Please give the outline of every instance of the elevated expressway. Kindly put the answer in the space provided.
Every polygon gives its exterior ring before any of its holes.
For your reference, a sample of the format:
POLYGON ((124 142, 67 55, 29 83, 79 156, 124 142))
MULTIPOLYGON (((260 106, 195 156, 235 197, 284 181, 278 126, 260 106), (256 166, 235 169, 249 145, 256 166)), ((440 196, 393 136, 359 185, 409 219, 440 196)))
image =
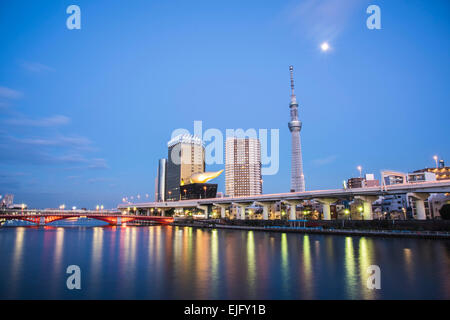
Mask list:
POLYGON ((221 217, 224 218, 227 207, 234 205, 240 208, 239 219, 245 219, 245 208, 254 204, 263 207, 263 219, 267 220, 269 211, 271 205, 277 202, 282 202, 290 206, 289 220, 296 220, 296 205, 306 200, 315 200, 323 205, 324 220, 331 220, 330 205, 339 200, 345 200, 360 199, 363 203, 363 216, 365 220, 373 220, 372 203, 377 200, 380 196, 400 194, 407 194, 415 199, 415 203, 417 214, 417 220, 426 220, 424 201, 433 193, 450 193, 450 180, 439 181, 397 184, 393 185, 363 188, 305 191, 307 192, 301 192, 268 194, 240 197, 231 197, 190 200, 157 202, 152 202, 125 204, 119 204, 117 209, 125 213, 132 208, 136 208, 140 210, 146 210, 148 215, 155 210, 160 211, 163 217, 166 210, 177 208, 197 208, 204 211, 207 218, 213 207, 221 208, 221 217))

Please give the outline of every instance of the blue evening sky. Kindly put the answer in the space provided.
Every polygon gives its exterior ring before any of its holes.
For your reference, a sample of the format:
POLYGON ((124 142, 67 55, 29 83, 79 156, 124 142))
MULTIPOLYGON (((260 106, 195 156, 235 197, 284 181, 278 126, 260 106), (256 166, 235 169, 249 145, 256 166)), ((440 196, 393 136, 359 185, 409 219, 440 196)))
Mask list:
MULTIPOLYGON (((341 187, 342 180, 358 175, 356 165, 362 165, 364 172, 379 174, 382 169, 407 171, 434 166, 433 154, 450 162, 449 59, 450 4, 449 0, 419 1, 345 0, 259 1, 94 1, 90 0, 48 1, 1 0, 0 5, 0 194, 13 193, 17 203, 25 202, 31 207, 56 207, 63 203, 67 206, 94 207, 97 203, 113 208, 126 196, 154 197, 154 185, 158 159, 167 156, 167 143, 176 127, 193 130, 193 120, 203 120, 203 129, 276 128, 280 129, 280 168, 278 174, 264 177, 264 193, 287 192, 290 186, 289 79, 288 65, 294 65, 297 96, 303 123, 302 142, 306 186, 309 190, 341 187), (368 30, 366 9, 371 3, 381 7, 381 30, 368 30), (66 7, 76 3, 81 9, 81 30, 68 30, 66 7), (321 52, 320 43, 329 41, 331 51, 321 52)), ((224 191, 224 174, 216 180, 220 191, 224 191)), ((220 170, 222 165, 211 165, 206 170, 220 170)))

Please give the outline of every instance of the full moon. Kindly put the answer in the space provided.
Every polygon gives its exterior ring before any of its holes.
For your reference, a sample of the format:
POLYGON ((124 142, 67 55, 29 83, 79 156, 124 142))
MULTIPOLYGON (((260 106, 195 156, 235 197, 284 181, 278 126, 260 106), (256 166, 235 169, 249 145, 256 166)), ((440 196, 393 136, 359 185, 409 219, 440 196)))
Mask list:
POLYGON ((323 42, 321 45, 321 50, 324 51, 324 52, 329 50, 329 48, 330 48, 328 43, 327 42, 323 42))

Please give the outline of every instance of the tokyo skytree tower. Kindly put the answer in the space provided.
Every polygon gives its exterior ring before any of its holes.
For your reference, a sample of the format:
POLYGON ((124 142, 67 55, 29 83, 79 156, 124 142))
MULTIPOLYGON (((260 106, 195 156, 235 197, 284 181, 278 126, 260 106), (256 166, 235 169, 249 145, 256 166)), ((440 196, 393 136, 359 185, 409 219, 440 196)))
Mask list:
POLYGON ((303 167, 301 145, 300 133, 302 126, 302 122, 298 118, 298 105, 294 91, 293 66, 289 66, 290 73, 291 87, 291 91, 290 112, 291 120, 288 124, 292 137, 292 147, 291 170, 291 192, 305 192, 305 184, 303 171, 303 167))

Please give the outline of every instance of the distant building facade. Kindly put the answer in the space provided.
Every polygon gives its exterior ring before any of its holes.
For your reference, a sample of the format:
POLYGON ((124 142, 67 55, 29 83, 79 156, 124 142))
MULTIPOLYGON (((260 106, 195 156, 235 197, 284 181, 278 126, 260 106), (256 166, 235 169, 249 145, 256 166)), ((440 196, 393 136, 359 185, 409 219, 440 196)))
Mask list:
POLYGON ((450 215, 447 213, 450 213, 449 208, 450 210, 450 193, 445 193, 447 194, 433 194, 429 197, 428 202, 430 209, 430 214, 432 218, 437 219, 441 219, 450 220, 450 215))
POLYGON ((367 174, 365 175, 364 186, 367 187, 376 187, 380 185, 380 184, 379 180, 375 179, 374 174, 367 174))
POLYGON ((14 204, 14 195, 12 194, 5 194, 4 196, 0 198, 0 208, 12 208, 14 204))
POLYGON ((359 177, 355 178, 349 178, 347 182, 347 184, 348 188, 352 189, 353 188, 361 188, 363 187, 364 179, 365 178, 359 177))
POLYGON ((198 137, 190 135, 179 135, 168 142, 168 155, 166 169, 166 177, 165 198, 170 201, 181 199, 180 186, 189 183, 189 178, 195 173, 199 173, 204 172, 205 168, 204 151, 204 147, 201 139, 198 137))
POLYGON ((419 182, 436 181, 436 174, 432 172, 422 171, 424 172, 419 172, 409 173, 408 176, 408 182, 410 183, 419 182))
MULTIPOLYGON (((401 217, 407 219, 416 217, 416 199, 407 194, 400 194, 398 195, 386 195, 380 198, 382 201, 380 206, 382 214, 391 218, 393 218, 393 213, 397 213, 401 217)), ((393 171, 384 171, 381 173, 383 182, 385 186, 408 183, 415 183, 436 181, 438 176, 431 170, 423 169, 415 171, 412 173, 405 173, 393 171)), ((437 214, 432 212, 428 198, 424 202, 426 216, 430 219, 437 217, 437 214)))
POLYGON ((350 188, 358 188, 371 187, 375 187, 380 185, 378 180, 374 178, 374 174, 366 174, 365 177, 350 178, 347 182, 347 187, 350 188))
POLYGON ((406 182, 406 177, 403 175, 393 174, 389 174, 383 177, 384 181, 383 181, 385 185, 389 186, 395 184, 407 183, 406 182))
POLYGON ((261 160, 261 152, 260 141, 255 138, 243 138, 231 137, 226 139, 225 172, 225 194, 232 197, 258 195, 262 193, 261 160))
POLYGON ((449 166, 445 166, 444 160, 440 159, 438 168, 427 168, 414 171, 414 173, 426 172, 433 173, 436 175, 436 179, 437 181, 450 179, 450 168, 449 166))
POLYGON ((158 165, 156 185, 155 200, 156 201, 158 202, 165 201, 166 197, 166 181, 167 163, 167 159, 164 158, 159 160, 158 165))
POLYGON ((406 194, 399 194, 395 195, 386 195, 382 197, 381 208, 382 213, 403 212, 407 213, 406 212, 408 205, 408 200, 406 194))

